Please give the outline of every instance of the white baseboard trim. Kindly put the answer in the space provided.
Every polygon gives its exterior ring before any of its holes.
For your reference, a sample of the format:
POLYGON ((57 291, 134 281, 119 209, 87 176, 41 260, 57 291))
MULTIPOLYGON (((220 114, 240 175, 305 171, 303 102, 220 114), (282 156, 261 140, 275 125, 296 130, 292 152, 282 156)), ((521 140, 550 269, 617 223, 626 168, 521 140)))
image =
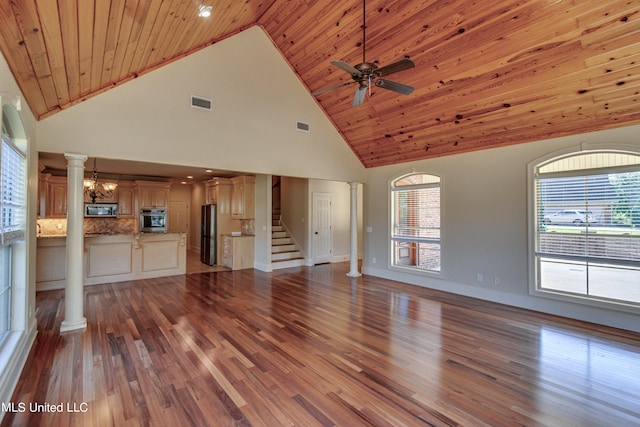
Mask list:
POLYGON ((270 272, 272 271, 272 267, 271 264, 264 263, 258 262, 254 262, 254 268, 260 271, 266 272, 270 272))

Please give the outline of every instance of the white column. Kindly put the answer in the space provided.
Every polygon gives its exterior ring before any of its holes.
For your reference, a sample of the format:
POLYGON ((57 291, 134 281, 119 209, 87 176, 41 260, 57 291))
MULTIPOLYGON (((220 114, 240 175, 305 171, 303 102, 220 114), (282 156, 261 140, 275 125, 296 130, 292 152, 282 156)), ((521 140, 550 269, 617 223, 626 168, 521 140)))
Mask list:
POLYGON ((359 183, 357 182, 350 182, 350 259, 350 270, 346 275, 350 277, 358 277, 362 275, 358 270, 358 243, 357 239, 358 235, 357 216, 357 191, 359 183))
POLYGON ((84 171, 84 163, 87 159, 86 155, 64 153, 68 163, 67 180, 67 226, 66 249, 66 277, 65 300, 65 317, 61 325, 60 332, 86 328, 87 322, 83 314, 84 293, 83 288, 83 263, 84 241, 83 225, 84 219, 83 211, 84 203, 83 185, 84 171))

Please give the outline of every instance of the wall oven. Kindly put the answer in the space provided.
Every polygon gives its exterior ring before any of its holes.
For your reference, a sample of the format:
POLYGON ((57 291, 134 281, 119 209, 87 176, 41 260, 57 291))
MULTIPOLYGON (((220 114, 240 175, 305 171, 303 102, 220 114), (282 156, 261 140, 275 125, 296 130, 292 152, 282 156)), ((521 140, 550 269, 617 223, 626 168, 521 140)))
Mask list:
POLYGON ((156 232, 165 233, 167 230, 167 214, 166 209, 141 209, 140 214, 140 232, 156 232))

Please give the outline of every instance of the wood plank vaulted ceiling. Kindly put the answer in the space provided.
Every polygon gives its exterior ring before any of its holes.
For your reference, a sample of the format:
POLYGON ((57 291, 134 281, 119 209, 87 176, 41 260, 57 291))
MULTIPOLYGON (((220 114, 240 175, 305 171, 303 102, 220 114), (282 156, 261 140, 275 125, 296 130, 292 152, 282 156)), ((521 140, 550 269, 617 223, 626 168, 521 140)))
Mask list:
MULTIPOLYGON (((384 66, 408 55, 417 65, 387 78, 416 87, 408 97, 374 87, 362 106, 351 107, 355 84, 317 96, 317 101, 366 168, 640 123, 640 2, 592 0, 368 0, 366 7, 366 59, 384 66)), ((261 25, 310 92, 350 80, 350 75, 329 63, 341 59, 353 65, 362 62, 362 4, 361 0, 336 1, 266 0, 204 0, 215 7, 210 18, 197 17, 198 0, 12 0, 0 2, 0 47, 32 111, 39 120, 253 26, 261 25)))

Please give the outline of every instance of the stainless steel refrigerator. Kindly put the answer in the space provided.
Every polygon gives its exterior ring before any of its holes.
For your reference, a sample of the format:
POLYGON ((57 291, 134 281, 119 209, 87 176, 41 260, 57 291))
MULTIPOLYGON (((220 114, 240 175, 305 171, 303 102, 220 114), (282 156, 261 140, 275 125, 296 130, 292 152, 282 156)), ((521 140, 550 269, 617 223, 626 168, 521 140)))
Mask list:
POLYGON ((201 262, 210 265, 216 265, 217 261, 217 247, 216 236, 217 232, 216 209, 215 203, 201 206, 201 262))

